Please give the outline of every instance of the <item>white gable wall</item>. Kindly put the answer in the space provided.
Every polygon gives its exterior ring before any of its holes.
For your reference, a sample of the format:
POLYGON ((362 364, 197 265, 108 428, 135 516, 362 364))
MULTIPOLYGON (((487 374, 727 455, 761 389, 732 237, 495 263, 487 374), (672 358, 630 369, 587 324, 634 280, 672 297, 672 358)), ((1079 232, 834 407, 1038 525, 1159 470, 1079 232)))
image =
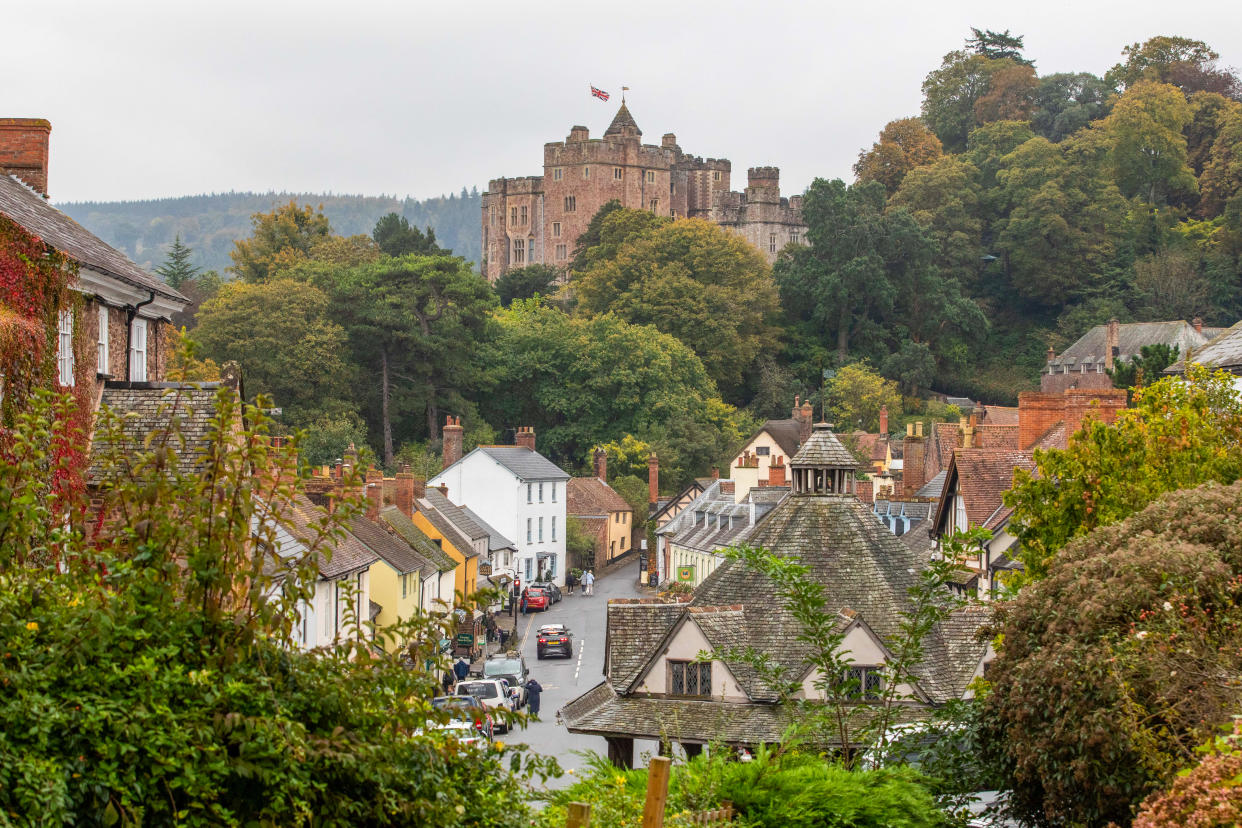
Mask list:
MULTIPOLYGON (((864 666, 881 666, 886 664, 887 658, 884 650, 880 643, 868 629, 860 625, 856 625, 847 634, 841 645, 841 650, 849 664, 864 666)), ((817 684, 822 684, 823 674, 818 669, 811 672, 804 680, 801 690, 795 695, 798 699, 823 699, 823 694, 817 684)), ((910 697, 913 693, 913 688, 907 684, 900 684, 897 690, 898 697, 910 697)))
POLYGON ((757 487, 760 480, 768 481, 772 462, 778 456, 784 457, 784 463, 788 467, 789 459, 769 432, 762 430, 735 456, 730 469, 730 479, 735 481, 734 502, 741 502, 752 487, 757 487), (768 453, 766 456, 758 456, 758 468, 743 468, 738 466, 738 460, 747 450, 753 455, 758 455, 760 447, 766 449, 768 453))
MULTIPOLYGON (((666 649, 654 663, 635 690, 639 693, 664 694, 668 692, 669 678, 668 661, 695 661, 701 652, 710 652, 713 648, 691 615, 676 633, 666 649)), ((719 700, 743 702, 749 699, 723 661, 712 660, 712 698, 719 700)))

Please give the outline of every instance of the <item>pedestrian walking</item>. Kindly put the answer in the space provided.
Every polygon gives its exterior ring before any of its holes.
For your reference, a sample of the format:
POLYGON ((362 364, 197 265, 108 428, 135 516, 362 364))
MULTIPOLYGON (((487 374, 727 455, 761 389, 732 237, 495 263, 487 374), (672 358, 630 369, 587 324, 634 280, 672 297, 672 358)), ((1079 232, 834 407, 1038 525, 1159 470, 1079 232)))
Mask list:
POLYGON ((541 685, 533 677, 527 681, 525 686, 527 691, 527 703, 531 715, 537 718, 540 710, 540 695, 543 689, 541 685))
POLYGON ((521 594, 520 604, 521 612, 524 615, 528 614, 528 589, 524 588, 521 594))
POLYGON ((583 576, 584 594, 589 596, 594 594, 593 591, 593 587, 595 578, 591 570, 587 570, 583 576))
POLYGON ((465 679, 469 673, 470 665, 463 657, 459 657, 455 664, 454 663, 453 671, 458 681, 461 681, 465 679))
POLYGON ((574 587, 576 583, 576 579, 572 570, 566 575, 566 583, 567 593, 570 595, 574 594, 574 587))

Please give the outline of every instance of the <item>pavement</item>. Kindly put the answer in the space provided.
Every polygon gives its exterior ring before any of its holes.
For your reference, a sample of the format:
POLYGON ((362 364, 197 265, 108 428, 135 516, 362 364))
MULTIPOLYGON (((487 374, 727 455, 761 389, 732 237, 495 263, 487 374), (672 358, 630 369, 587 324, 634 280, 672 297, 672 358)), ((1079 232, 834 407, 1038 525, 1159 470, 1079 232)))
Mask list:
MULTIPOLYGON (((556 711, 603 680, 604 646, 606 627, 606 607, 609 599, 643 597, 653 593, 637 584, 639 565, 636 557, 631 562, 596 578, 594 595, 584 596, 578 586, 572 596, 563 591, 563 599, 548 610, 517 616, 517 630, 520 636, 520 649, 530 673, 542 686, 540 719, 499 738, 507 743, 524 743, 537 753, 555 757, 563 769, 577 769, 583 766, 583 759, 574 751, 593 751, 606 755, 606 743, 602 737, 572 734, 556 721, 556 711), (571 659, 555 656, 542 660, 538 659, 535 632, 540 625, 562 622, 573 633, 574 651, 571 659)), ((548 788, 562 788, 574 783, 572 774, 548 782, 548 788)), ((655 751, 658 745, 639 742, 635 747, 638 753, 655 751)), ((492 653, 499 647, 492 643, 487 650, 492 653)))

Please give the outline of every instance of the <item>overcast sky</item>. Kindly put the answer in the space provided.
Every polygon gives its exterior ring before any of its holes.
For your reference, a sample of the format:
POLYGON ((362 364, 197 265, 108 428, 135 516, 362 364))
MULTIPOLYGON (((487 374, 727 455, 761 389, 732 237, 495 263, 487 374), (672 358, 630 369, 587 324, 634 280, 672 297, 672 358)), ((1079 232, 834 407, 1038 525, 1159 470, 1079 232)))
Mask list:
POLYGON ((851 164, 888 120, 918 113, 921 79, 976 26, 1021 34, 1040 74, 1062 71, 1103 72, 1119 60, 1122 46, 1161 33, 1203 39, 1222 54, 1222 65, 1242 66, 1242 1, 1204 0, 1189 5, 1161 0, 1045 2, 860 0, 856 2, 554 2, 379 2, 375 0, 88 2, 17 0, 6 5, 0 63, 0 115, 51 119, 50 191, 54 201, 131 199, 238 190, 276 190, 426 197, 486 184, 491 177, 540 174, 543 142, 563 139, 575 123, 601 134, 617 109, 622 85, 630 86, 629 106, 649 143, 672 131, 687 152, 732 160, 735 186, 744 183, 747 166, 779 165, 784 193, 802 191, 816 176, 849 178, 851 164), (613 93, 608 104, 589 97, 589 83, 613 93))

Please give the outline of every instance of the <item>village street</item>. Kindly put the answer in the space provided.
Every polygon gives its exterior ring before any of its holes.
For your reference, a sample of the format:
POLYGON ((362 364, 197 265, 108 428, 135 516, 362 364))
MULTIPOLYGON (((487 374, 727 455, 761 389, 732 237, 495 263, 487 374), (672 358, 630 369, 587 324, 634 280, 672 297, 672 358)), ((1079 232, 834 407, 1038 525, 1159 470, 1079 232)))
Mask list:
MULTIPOLYGON (((522 652, 531 675, 545 688, 541 700, 541 718, 510 736, 497 737, 504 741, 529 744, 534 751, 555 757, 564 769, 579 769, 584 762, 574 751, 593 751, 606 755, 606 744, 602 737, 572 734, 556 721, 556 710, 603 680, 604 648, 607 603, 609 599, 642 597, 637 585, 638 563, 636 556, 629 564, 606 576, 596 579, 594 596, 582 596, 580 587, 547 611, 518 617, 518 628, 522 636, 522 652), (574 656, 570 660, 555 656, 541 661, 537 657, 535 632, 542 624, 563 623, 572 631, 574 640, 574 656)), ((549 787, 563 787, 572 784, 575 777, 567 774, 558 780, 549 780, 549 787)), ((655 752, 656 742, 636 742, 636 753, 655 752)))

